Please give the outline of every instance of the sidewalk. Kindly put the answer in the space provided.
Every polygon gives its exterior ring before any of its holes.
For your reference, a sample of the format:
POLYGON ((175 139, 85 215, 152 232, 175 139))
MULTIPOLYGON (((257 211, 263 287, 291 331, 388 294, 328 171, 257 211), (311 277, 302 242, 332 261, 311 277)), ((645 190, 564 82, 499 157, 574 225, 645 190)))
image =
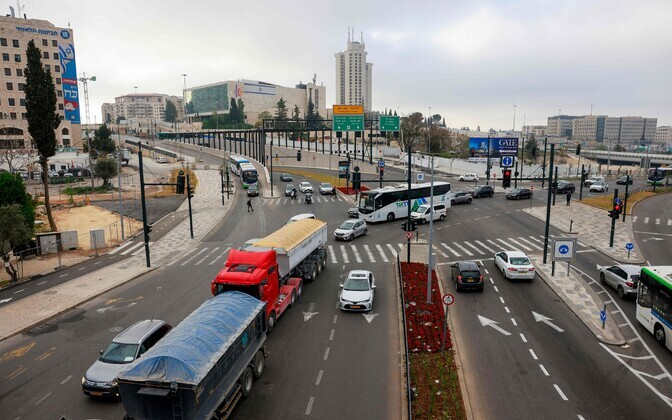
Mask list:
MULTIPOLYGON (((0 308, 0 341, 10 337, 65 312, 110 290, 170 262, 175 255, 192 247, 205 237, 226 215, 232 206, 232 199, 225 201, 223 207, 220 191, 220 176, 218 170, 195 170, 199 185, 192 201, 194 240, 190 236, 189 216, 167 234, 151 246, 151 268, 147 268, 144 253, 110 265, 57 286, 0 308)), ((188 214, 188 203, 185 201, 176 213, 188 214)))

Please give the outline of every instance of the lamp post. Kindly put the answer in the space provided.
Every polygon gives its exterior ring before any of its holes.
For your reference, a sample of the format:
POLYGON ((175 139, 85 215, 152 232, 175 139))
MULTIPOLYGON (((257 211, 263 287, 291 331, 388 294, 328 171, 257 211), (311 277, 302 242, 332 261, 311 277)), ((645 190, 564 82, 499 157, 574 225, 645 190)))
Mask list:
POLYGON ((184 73, 180 75, 183 77, 183 100, 184 116, 184 120, 186 124, 187 118, 187 113, 186 106, 187 108, 186 95, 186 78, 187 74, 184 73))
POLYGON ((514 103, 513 108, 513 127, 512 131, 515 131, 515 122, 516 110, 516 106, 514 103))

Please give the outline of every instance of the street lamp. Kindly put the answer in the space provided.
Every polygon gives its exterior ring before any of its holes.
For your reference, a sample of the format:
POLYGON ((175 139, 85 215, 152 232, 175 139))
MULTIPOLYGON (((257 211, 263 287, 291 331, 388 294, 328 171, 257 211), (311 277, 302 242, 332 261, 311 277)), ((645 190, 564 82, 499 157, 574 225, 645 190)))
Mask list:
POLYGON ((186 109, 187 105, 186 98, 186 78, 187 74, 184 74, 184 73, 180 75, 183 77, 183 98, 184 118, 185 123, 187 120, 187 113, 186 109))
POLYGON ((515 122, 516 110, 516 106, 514 103, 513 108, 513 127, 512 131, 515 131, 515 122))

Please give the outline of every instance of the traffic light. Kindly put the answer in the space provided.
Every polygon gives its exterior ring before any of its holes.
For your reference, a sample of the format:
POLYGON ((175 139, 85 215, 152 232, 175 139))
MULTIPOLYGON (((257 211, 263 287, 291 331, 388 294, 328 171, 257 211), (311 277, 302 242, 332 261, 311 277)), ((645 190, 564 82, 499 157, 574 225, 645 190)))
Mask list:
POLYGON ((192 199, 194 197, 194 193, 190 185, 188 186, 187 187, 187 191, 188 199, 192 199))
POLYGON ((403 231, 408 231, 407 226, 408 228, 408 224, 409 223, 405 222, 401 224, 401 227, 403 231))
POLYGON ((613 201, 613 206, 611 211, 609 211, 609 216, 613 219, 617 220, 622 213, 623 209, 622 201, 619 197, 615 197, 613 201))
POLYGON ((511 176, 512 174, 510 169, 505 169, 503 172, 502 187, 505 188, 509 188, 511 185, 511 176))
POLYGON ((581 182, 582 184, 586 181, 587 177, 587 171, 583 170, 581 176, 581 182))
POLYGON ((297 150, 297 158, 296 156, 297 161, 301 161, 301 150, 297 150))
POLYGON ((576 155, 580 155, 581 147, 581 146, 579 143, 576 148, 576 152, 575 153, 576 155))
POLYGON ((148 224, 148 223, 144 225, 145 234, 148 235, 152 230, 152 224, 148 224))
POLYGON ((379 167, 379 174, 381 178, 384 176, 384 167, 379 167))
POLYGON ((361 173, 357 171, 355 171, 354 173, 353 171, 352 182, 352 188, 355 190, 359 190, 361 186, 361 173))

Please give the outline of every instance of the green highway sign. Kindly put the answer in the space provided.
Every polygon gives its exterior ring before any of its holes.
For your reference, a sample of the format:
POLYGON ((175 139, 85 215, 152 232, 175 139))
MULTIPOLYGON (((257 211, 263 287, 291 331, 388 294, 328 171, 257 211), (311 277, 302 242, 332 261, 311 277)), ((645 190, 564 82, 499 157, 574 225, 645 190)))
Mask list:
POLYGON ((381 114, 379 121, 379 131, 400 131, 400 116, 382 116, 381 114))
POLYGON ((333 115, 333 131, 364 131, 364 119, 363 115, 333 115))

